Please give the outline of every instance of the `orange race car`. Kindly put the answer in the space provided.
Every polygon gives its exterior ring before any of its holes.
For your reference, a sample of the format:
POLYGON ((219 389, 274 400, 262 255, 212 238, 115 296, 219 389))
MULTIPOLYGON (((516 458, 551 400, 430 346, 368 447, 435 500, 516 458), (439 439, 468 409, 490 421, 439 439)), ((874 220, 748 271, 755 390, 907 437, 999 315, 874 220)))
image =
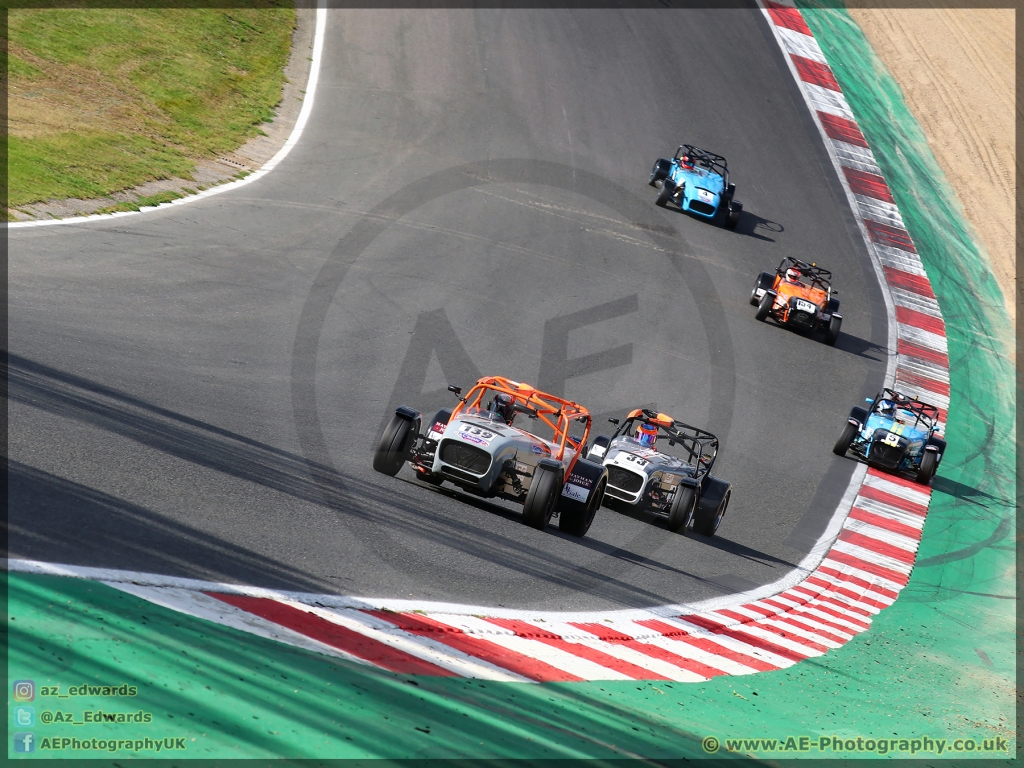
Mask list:
POLYGON ((757 308, 756 319, 762 321, 772 316, 778 323, 794 329, 808 331, 823 331, 828 345, 835 345, 840 332, 843 317, 838 313, 839 305, 838 292, 831 288, 832 273, 818 266, 815 261, 809 264, 792 257, 786 257, 774 272, 762 272, 755 283, 749 302, 757 308))
POLYGON ((579 537, 585 535, 603 501, 608 473, 602 463, 589 461, 581 456, 591 427, 591 413, 581 405, 540 391, 530 385, 495 376, 481 378, 463 398, 461 387, 447 387, 460 401, 454 408, 443 408, 428 422, 417 410, 400 405, 382 434, 373 458, 373 469, 394 477, 408 461, 419 480, 438 486, 447 481, 474 495, 509 500, 523 505, 524 523, 543 531, 552 517, 558 517, 560 530, 579 537), (513 426, 516 416, 525 417, 513 426))

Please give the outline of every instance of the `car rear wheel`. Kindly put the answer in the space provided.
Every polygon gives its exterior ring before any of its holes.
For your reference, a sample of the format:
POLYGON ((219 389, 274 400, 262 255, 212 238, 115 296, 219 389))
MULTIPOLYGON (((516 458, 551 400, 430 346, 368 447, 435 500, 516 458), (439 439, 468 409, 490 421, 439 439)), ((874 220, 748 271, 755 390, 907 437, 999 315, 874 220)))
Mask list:
POLYGON ((581 537, 587 533, 603 501, 606 484, 606 480, 601 480, 597 488, 591 495, 588 505, 584 508, 560 512, 559 521, 559 530, 574 536, 581 537))
POLYGON ((928 484, 931 480, 936 472, 938 461, 936 452, 930 451, 926 451, 922 457, 920 467, 917 476, 917 482, 924 484, 928 484))
POLYGON ((833 453, 839 456, 845 456, 858 432, 857 426, 851 423, 847 422, 839 438, 833 448, 833 453))
POLYGON ((665 179, 668 175, 671 168, 671 161, 664 158, 659 158, 653 166, 649 181, 650 186, 655 186, 657 181, 665 179))
POLYGON ((768 292, 766 292, 761 298, 758 304, 758 308, 754 318, 760 321, 765 321, 769 314, 776 298, 775 294, 768 292))
POLYGON ((842 318, 833 315, 830 320, 829 326, 826 332, 826 343, 834 347, 839 336, 842 322, 842 318))
POLYGON ((409 456, 409 451, 415 434, 412 421, 395 414, 383 431, 373 458, 373 468, 377 471, 390 476, 396 475, 409 456))
POLYGON ((665 207, 674 193, 676 188, 670 179, 666 178, 663 183, 656 200, 657 206, 665 207))
POLYGON ((552 468, 539 465, 535 470, 523 511, 523 519, 526 524, 539 530, 545 529, 553 513, 562 485, 561 473, 552 468))
POLYGON ((679 485, 669 511, 668 527, 671 532, 681 532, 691 523, 696 505, 696 493, 694 488, 679 485))
POLYGON ((731 498, 731 489, 726 491, 717 508, 715 509, 713 514, 695 514, 693 522, 693 530, 698 533, 707 536, 714 536, 718 529, 725 514, 731 498))

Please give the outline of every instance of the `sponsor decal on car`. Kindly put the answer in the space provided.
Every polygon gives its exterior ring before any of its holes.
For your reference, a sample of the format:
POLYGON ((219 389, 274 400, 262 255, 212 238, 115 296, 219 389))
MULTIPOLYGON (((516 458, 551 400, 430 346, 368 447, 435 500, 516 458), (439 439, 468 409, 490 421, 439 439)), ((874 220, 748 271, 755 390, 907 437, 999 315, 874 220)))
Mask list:
POLYGON ((593 484, 593 480, 584 476, 580 475, 576 473, 572 473, 567 480, 567 483, 571 483, 586 488, 590 488, 593 484))
POLYGON ((563 490, 561 495, 572 499, 576 501, 585 502, 589 494, 588 489, 572 483, 566 483, 563 488, 563 490))
POLYGON ((482 445, 486 445, 497 436, 492 432, 476 427, 463 424, 458 436, 466 441, 482 445))
POLYGON ((590 453, 595 457, 603 457, 606 452, 606 447, 599 445, 595 445, 591 448, 590 453))
POLYGON ((698 189, 697 192, 699 198, 703 201, 708 203, 712 203, 714 199, 714 194, 707 190, 702 189, 698 189))
POLYGON ((532 444, 531 449, 535 454, 547 456, 551 453, 550 449, 545 445, 540 445, 532 444))
POLYGON ((525 464, 518 461, 514 462, 514 467, 516 471, 521 473, 525 473, 529 471, 529 467, 525 464))

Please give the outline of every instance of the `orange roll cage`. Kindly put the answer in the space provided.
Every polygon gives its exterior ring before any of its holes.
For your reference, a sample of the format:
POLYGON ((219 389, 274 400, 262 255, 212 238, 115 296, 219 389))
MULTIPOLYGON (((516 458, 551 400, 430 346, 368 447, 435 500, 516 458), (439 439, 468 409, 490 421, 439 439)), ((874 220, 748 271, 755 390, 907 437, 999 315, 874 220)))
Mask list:
MULTIPOLYGON (((586 445, 591 425, 591 414, 586 408, 574 402, 539 391, 531 385, 496 376, 480 378, 454 410, 451 417, 452 420, 466 407, 479 407, 488 391, 510 395, 515 403, 519 403, 537 414, 537 417, 554 431, 554 443, 558 444, 557 460, 562 460, 569 435, 570 421, 585 421, 585 430, 580 442, 580 449, 586 445)), ((566 472, 566 477, 570 473, 581 451, 577 452, 566 472)))

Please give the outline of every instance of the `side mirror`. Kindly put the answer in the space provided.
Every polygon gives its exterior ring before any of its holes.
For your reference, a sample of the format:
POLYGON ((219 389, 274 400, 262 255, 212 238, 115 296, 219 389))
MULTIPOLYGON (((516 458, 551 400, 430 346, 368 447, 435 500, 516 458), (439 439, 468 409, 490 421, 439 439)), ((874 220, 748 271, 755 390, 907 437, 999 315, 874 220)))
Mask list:
POLYGON ((873 399, 871 398, 865 398, 865 402, 871 404, 869 403, 873 403, 873 399))
POLYGON ((450 384, 447 388, 448 391, 452 392, 458 396, 461 396, 462 388, 450 384))
POLYGON ((608 421, 614 425, 618 425, 619 423, 619 419, 615 418, 609 418, 608 421))
POLYGON ((675 446, 676 444, 675 440, 670 438, 669 441, 669 445, 671 446, 675 446))

